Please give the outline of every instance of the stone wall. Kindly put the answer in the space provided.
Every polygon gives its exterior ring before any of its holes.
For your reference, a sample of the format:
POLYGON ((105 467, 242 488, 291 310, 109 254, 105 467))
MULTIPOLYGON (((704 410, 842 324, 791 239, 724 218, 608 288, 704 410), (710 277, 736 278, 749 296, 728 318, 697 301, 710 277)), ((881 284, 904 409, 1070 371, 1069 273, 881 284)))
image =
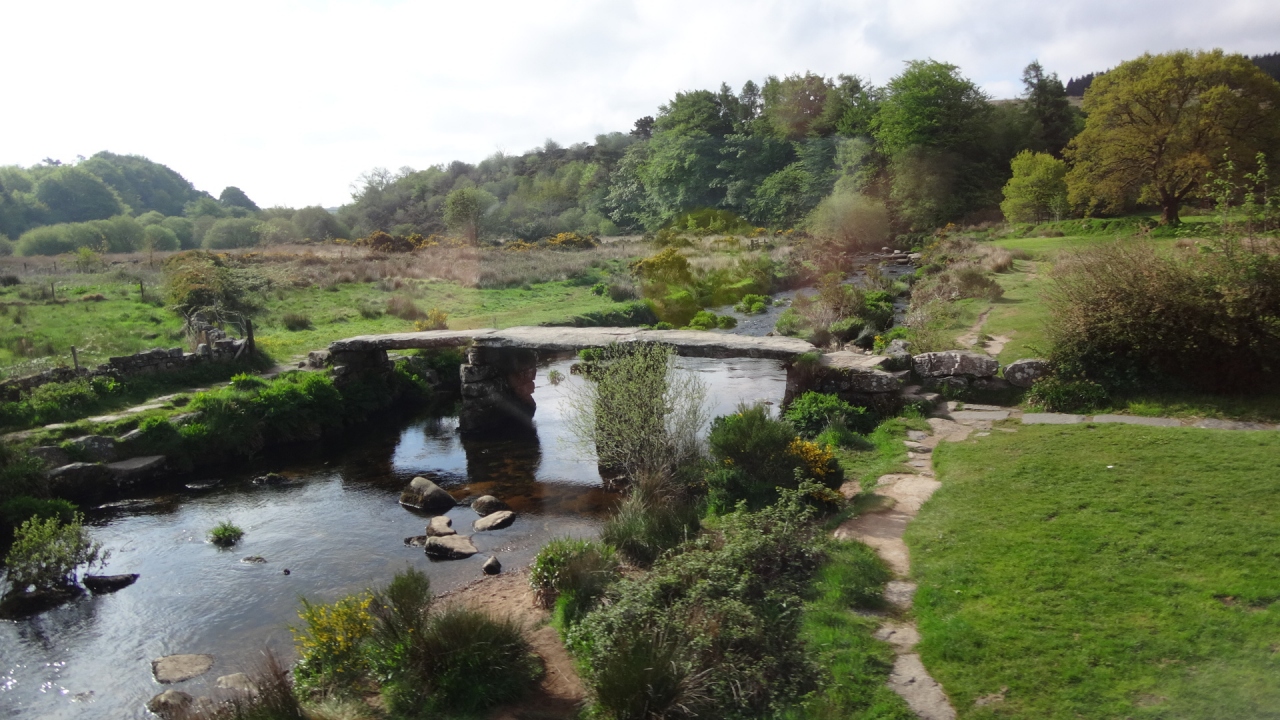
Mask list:
POLYGON ((228 362, 243 355, 247 351, 245 341, 211 333, 211 343, 199 343, 196 353, 186 353, 179 347, 167 349, 157 348, 126 356, 110 357, 107 362, 92 368, 82 367, 78 369, 61 367, 27 376, 0 381, 0 398, 9 401, 17 400, 39 386, 56 382, 67 382, 79 378, 110 377, 118 380, 136 376, 177 371, 207 362, 228 362))

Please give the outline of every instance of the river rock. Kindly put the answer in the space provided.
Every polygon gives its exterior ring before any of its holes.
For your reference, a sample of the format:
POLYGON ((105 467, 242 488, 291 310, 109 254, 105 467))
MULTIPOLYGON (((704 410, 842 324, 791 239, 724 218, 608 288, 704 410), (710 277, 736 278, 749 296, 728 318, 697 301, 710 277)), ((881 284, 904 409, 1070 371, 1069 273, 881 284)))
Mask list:
POLYGON ((452 520, 447 516, 436 516, 431 519, 425 530, 426 536, 446 536, 455 535, 456 531, 452 527, 452 520))
POLYGON ((219 688, 233 691, 249 695, 257 695, 257 687, 245 673, 235 673, 218 677, 215 684, 219 688))
POLYGON ((44 463, 45 467, 60 467, 68 464, 72 462, 71 458, 67 452, 60 447, 56 446, 37 446, 29 449, 28 454, 44 463))
POLYGON ((167 684, 185 681, 203 674, 209 670, 214 665, 214 659, 212 655, 204 654, 178 654, 160 658, 152 662, 153 674, 156 680, 163 684, 167 684))
POLYGON ((159 473, 166 467, 166 457, 162 455, 155 456, 141 456, 107 464, 106 469, 118 482, 132 482, 159 473))
POLYGON ((1037 380, 1050 374, 1051 368, 1047 360, 1036 358, 1028 358, 1014 361, 1004 367, 1004 378, 1013 385, 1022 388, 1029 388, 1037 380))
POLYGON ((504 502, 491 495, 485 495, 477 498, 472 502, 471 507, 478 515, 485 516, 500 510, 508 510, 509 508, 504 502))
POLYGON ((404 545, 411 547, 424 547, 429 536, 425 535, 418 536, 413 536, 404 538, 404 545))
POLYGON ((493 513, 479 519, 474 522, 473 527, 475 531, 480 532, 504 528, 510 526, 514 521, 516 516, 514 512, 507 510, 501 510, 493 513))
POLYGON ((264 564, 268 562, 263 556, 249 556, 242 558, 240 562, 248 564, 264 564))
POLYGON ((399 502, 403 505, 419 510, 427 511, 454 507, 456 503, 453 497, 430 480, 422 477, 414 477, 408 488, 402 492, 399 502))
POLYGON ((109 482, 110 474, 103 463, 76 462, 53 469, 47 473, 50 494, 77 502, 91 502, 102 496, 109 482))
POLYGON ((278 473, 270 472, 254 478, 251 482, 255 485, 274 486, 287 485, 289 482, 288 478, 278 473))
POLYGON ((193 697, 187 693, 171 689, 154 696, 146 704, 146 709, 152 713, 167 720, 171 718, 177 718, 186 714, 186 710, 190 707, 193 701, 193 697))
POLYGON ((425 554, 433 558, 446 560, 463 559, 476 554, 478 550, 468 537, 456 535, 440 537, 427 537, 424 546, 425 554))
POLYGON ((945 351, 943 352, 924 353, 913 357, 913 368, 917 374, 923 378, 929 378, 963 376, 974 377, 994 377, 999 369, 999 363, 993 358, 983 354, 965 351, 945 351))
POLYGON ((482 571, 488 575, 496 575, 502 572, 502 566, 499 560, 494 556, 490 556, 482 566, 482 571))
POLYGON ((90 435, 72 439, 68 443, 76 448, 86 457, 95 462, 108 462, 116 459, 116 440, 112 437, 96 435, 90 435))
POLYGON ((103 575, 84 575, 83 584, 92 592, 96 594, 102 594, 114 592, 132 584, 138 579, 139 575, 135 573, 133 574, 103 575))

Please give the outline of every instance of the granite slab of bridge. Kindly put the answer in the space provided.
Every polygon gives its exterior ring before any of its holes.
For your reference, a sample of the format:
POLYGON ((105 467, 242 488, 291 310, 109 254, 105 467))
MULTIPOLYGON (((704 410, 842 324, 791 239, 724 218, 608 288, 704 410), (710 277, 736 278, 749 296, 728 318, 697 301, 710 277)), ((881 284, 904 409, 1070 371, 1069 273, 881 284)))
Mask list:
MULTIPOLYGON (((387 351, 466 347, 466 359, 460 370, 463 400, 458 425, 462 431, 496 430, 515 423, 528 426, 537 407, 532 398, 538 361, 587 349, 618 343, 661 343, 671 346, 679 356, 710 358, 761 358, 781 361, 788 371, 787 399, 819 383, 844 395, 871 396, 900 394, 903 376, 882 370, 886 358, 849 352, 824 353, 814 360, 811 355, 819 349, 802 339, 781 336, 757 337, 714 332, 625 328, 516 327, 503 329, 447 330, 359 336, 331 342, 327 359, 339 374, 385 369, 388 365, 387 351), (797 363, 801 355, 810 355, 810 361, 797 363)), ((886 398, 881 397, 862 404, 883 404, 886 398)))

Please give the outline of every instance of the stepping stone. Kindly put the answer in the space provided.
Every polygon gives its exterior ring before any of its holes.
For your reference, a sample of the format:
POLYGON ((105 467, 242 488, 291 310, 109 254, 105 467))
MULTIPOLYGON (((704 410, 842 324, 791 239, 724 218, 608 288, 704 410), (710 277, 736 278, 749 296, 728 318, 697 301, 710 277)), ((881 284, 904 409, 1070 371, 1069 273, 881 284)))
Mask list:
POLYGON ((932 448, 915 441, 907 440, 903 443, 909 450, 918 453, 932 453, 932 448))
POLYGON ((217 678, 216 685, 218 688, 230 690, 245 694, 252 695, 257 694, 257 687, 245 673, 235 673, 217 678))
POLYGON ((105 468, 118 480, 131 480, 147 476, 163 469, 166 463, 166 457, 162 455, 136 457, 116 462, 108 463, 105 468))
POLYGON ((155 696, 146 703, 146 709, 161 718, 177 718, 185 715, 187 710, 193 702, 193 697, 187 693, 170 689, 155 696))
POLYGON ((962 403, 953 401, 947 403, 948 412, 961 411, 980 411, 991 412, 1008 411, 1009 408, 1000 406, 992 405, 968 403, 962 403))
POLYGON ((1181 427, 1182 423, 1178 419, 1104 414, 1105 415, 1097 415, 1092 418, 1092 422, 1097 423, 1113 423, 1159 427, 1181 427))
POLYGON ((1007 420, 1010 415, 1010 411, 1005 409, 997 410, 968 410, 966 409, 949 413, 950 418, 958 422, 994 421, 1007 420))
POLYGON ((157 681, 163 684, 167 684, 185 681, 203 674, 209 670, 214 665, 214 659, 212 655, 204 654, 178 654, 160 658, 152 662, 153 675, 157 681))
POLYGON ((955 720, 957 716, 941 686, 929 675, 922 662, 920 655, 912 653, 897 656, 887 684, 906 701, 909 706, 921 720, 955 720))
POLYGON ((478 550, 468 537, 454 535, 442 537, 427 537, 423 545, 425 554, 433 558, 445 560, 464 559, 476 554, 478 550))
POLYGON ((930 436, 925 432, 916 430, 908 430, 906 434, 909 440, 917 442, 921 442, 930 436))
POLYGON ((906 513, 895 510, 860 515, 842 524, 833 534, 836 539, 845 540, 852 539, 863 543, 874 549, 896 575, 907 575, 910 568, 908 548, 902 538, 905 527, 912 517, 906 513))
POLYGON ((1275 429, 1275 427, 1262 423, 1213 419, 1206 419, 1195 424, 1193 427, 1207 429, 1240 430, 1254 431, 1275 429))
POLYGON ((1084 415, 1053 413, 1025 413, 1022 417, 1022 424, 1038 424, 1061 425, 1078 424, 1084 421, 1084 415))
POLYGON ((876 493, 883 496, 891 498, 895 501, 894 510, 913 516, 918 513, 919 509, 941 485, 936 479, 920 475, 894 474, 882 476, 878 479, 876 493))
POLYGON ((400 504, 420 511, 441 510, 453 507, 457 504, 452 496, 428 479, 419 476, 412 479, 408 487, 403 491, 399 500, 400 504))
POLYGON ((886 601, 898 608, 904 610, 909 610, 912 606, 915 593, 917 589, 917 585, 912 582, 900 580, 893 580, 886 584, 884 595, 886 601))
POLYGON ((455 535, 456 531, 452 527, 452 523, 450 518, 446 516, 436 516, 431 519, 425 530, 426 536, 444 536, 455 535))
POLYGON ((913 623, 900 623, 888 621, 874 632, 874 638, 892 644, 897 652, 909 652, 920 640, 919 632, 913 623))
POLYGON ((510 526, 514 521, 516 517, 514 512, 507 510, 503 510, 492 513, 473 522, 473 527, 476 532, 480 532, 504 528, 510 526))

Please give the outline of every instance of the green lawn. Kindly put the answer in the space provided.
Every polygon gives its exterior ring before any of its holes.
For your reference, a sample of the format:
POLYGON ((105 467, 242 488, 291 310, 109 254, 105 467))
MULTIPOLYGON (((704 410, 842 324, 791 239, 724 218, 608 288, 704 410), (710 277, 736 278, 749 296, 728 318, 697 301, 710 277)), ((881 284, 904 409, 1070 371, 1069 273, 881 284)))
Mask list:
POLYGON ((907 531, 919 590, 915 600, 925 663, 946 689, 962 718, 1280 718, 1280 484, 1280 433, 1104 426, 1019 426, 1016 433, 997 432, 960 444, 945 444, 936 451, 936 466, 943 485, 907 531), (975 708, 975 700, 1008 689, 1003 701, 975 708))

